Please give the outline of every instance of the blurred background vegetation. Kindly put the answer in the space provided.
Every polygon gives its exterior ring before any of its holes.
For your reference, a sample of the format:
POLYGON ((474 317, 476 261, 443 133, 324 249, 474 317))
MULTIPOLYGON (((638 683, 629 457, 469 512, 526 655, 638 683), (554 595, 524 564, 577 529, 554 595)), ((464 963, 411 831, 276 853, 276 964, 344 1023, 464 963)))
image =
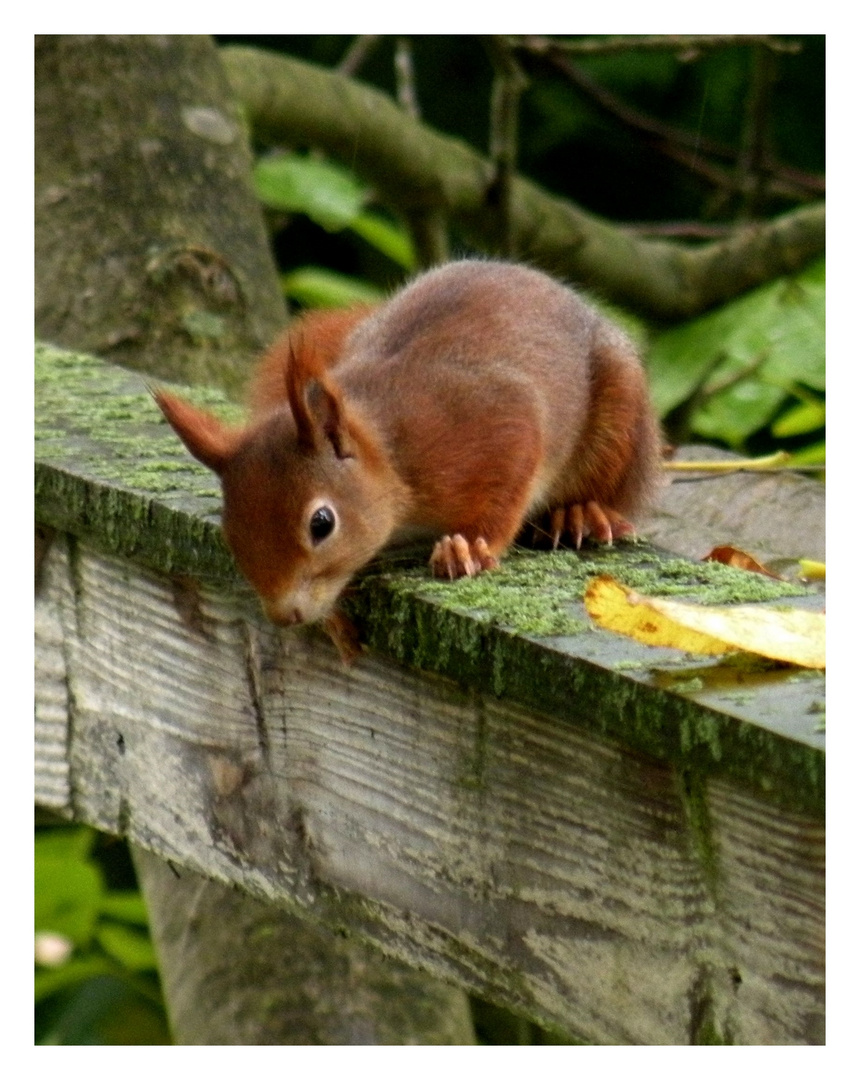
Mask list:
POLYGON ((45 813, 37 812, 35 842, 35 1043, 44 1045, 119 1044, 165 1044, 170 1040, 144 902, 138 890, 126 842, 102 835, 87 826, 65 824, 45 813))
MULTIPOLYGON (((561 53, 534 48, 518 54, 526 80, 519 103, 517 170, 553 193, 642 236, 678 238, 695 247, 727 235, 740 224, 762 221, 824 197, 825 137, 825 49, 823 35, 775 39, 778 49, 749 43, 561 53)), ((818 465, 824 461, 824 256, 790 276, 771 281, 693 319, 670 325, 615 311, 643 346, 656 402, 671 441, 705 440, 750 454, 788 448, 797 464, 818 465)), ((158 1043, 170 1041, 145 914, 125 844, 39 814, 36 833, 36 1041, 43 1044, 158 1043)), ((312 147, 258 145, 255 182, 266 213, 286 296, 292 309, 381 297, 417 267, 411 233, 368 184, 312 147)), ((392 96, 426 124, 487 154, 494 67, 483 39, 463 36, 357 38, 319 35, 219 38, 219 44, 250 44, 349 72, 392 96)), ((476 1025, 485 1042, 550 1042, 534 1025, 499 1020, 491 1008, 476 1002, 476 1025)), ((452 229, 451 253, 462 256, 475 250, 452 229)))

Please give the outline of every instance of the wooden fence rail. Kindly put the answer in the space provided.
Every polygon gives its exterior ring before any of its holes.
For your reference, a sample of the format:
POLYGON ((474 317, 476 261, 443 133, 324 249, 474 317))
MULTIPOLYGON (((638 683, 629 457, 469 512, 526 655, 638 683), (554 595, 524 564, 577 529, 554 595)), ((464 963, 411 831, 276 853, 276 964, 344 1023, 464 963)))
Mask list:
POLYGON ((820 1043, 824 1037, 824 737, 818 725, 823 676, 771 664, 707 661, 646 648, 588 627, 579 601, 557 601, 591 572, 643 575, 655 587, 719 590, 739 587, 739 573, 682 563, 639 545, 581 557, 520 554, 478 600, 462 587, 432 584, 420 563, 388 558, 361 579, 348 604, 367 650, 349 667, 319 630, 279 630, 266 622, 232 568, 217 529, 218 491, 162 423, 139 376, 86 357, 43 346, 37 349, 36 513, 39 560, 36 614, 36 802, 134 842, 165 859, 372 942, 389 954, 586 1040, 614 1043, 820 1043))

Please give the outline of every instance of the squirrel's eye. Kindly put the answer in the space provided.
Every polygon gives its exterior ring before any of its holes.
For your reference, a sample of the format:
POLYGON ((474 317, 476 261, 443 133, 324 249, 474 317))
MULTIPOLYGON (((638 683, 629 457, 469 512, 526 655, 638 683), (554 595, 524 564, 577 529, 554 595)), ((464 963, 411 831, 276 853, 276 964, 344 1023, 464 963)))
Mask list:
POLYGON ((316 510, 311 517, 310 522, 310 532, 313 543, 317 544, 331 534, 335 526, 336 520, 335 513, 329 506, 323 505, 316 510))

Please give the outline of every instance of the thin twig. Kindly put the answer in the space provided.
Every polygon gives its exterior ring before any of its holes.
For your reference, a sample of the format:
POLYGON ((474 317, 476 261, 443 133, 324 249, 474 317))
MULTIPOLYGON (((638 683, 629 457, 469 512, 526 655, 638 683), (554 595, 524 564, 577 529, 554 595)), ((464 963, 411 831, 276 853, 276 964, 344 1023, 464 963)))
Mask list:
POLYGON ((495 72, 491 98, 489 152, 494 168, 494 177, 488 189, 488 202, 495 203, 498 212, 500 243, 501 250, 506 254, 515 255, 511 223, 511 189, 516 170, 518 143, 518 117, 520 97, 527 84, 527 80, 506 38, 499 36, 485 37, 485 44, 495 72))
MULTIPOLYGON (((739 187, 737 177, 713 163, 703 160, 705 156, 733 162, 738 158, 736 149, 726 144, 654 119, 630 106, 604 87, 559 51, 549 48, 542 56, 584 94, 594 106, 611 119, 650 138, 655 148, 722 189, 735 190, 739 187)), ((776 163, 768 155, 762 155, 759 169, 771 177, 771 189, 773 194, 792 199, 821 195, 825 188, 824 178, 776 163)))
POLYGON ((419 120, 421 115, 416 92, 411 38, 406 37, 397 37, 395 47, 394 63, 396 82, 396 91, 397 101, 407 114, 414 119, 419 120))
POLYGON ((802 42, 782 40, 769 35, 669 35, 647 36, 642 35, 599 38, 584 38, 576 40, 534 36, 514 37, 509 40, 518 47, 541 56, 553 50, 582 55, 604 55, 635 50, 668 51, 688 53, 741 45, 759 45, 775 53, 796 54, 802 50, 802 42))
POLYGON ((742 368, 728 375, 724 378, 704 387, 700 404, 704 404, 712 398, 726 391, 755 374, 770 356, 771 350, 768 346, 759 351, 751 361, 742 368))
POLYGON ((356 73, 380 41, 380 35, 361 35, 356 37, 347 50, 336 69, 343 75, 351 76, 356 73))
POLYGON ((738 181, 743 200, 741 217, 748 219, 755 217, 761 211, 767 186, 766 179, 765 163, 770 117, 771 93, 774 71, 774 55, 763 48, 757 47, 751 51, 751 73, 749 93, 746 105, 741 148, 737 163, 738 181))
POLYGON ((672 484, 696 483, 715 480, 727 475, 746 474, 752 474, 764 472, 773 473, 808 473, 821 474, 826 473, 826 466, 822 465, 791 465, 775 466, 766 470, 739 467, 729 470, 702 472, 701 475, 692 476, 680 475, 672 478, 672 484))
MULTIPOLYGON (((734 172, 702 157, 702 147, 698 151, 668 142, 661 142, 656 144, 658 150, 692 172, 697 174, 722 191, 733 192, 745 190, 745 181, 734 172)), ((819 197, 825 190, 824 178, 796 174, 794 170, 786 170, 780 165, 769 161, 761 165, 762 181, 770 179, 768 188, 771 195, 794 201, 808 200, 819 197)))
POLYGON ((673 482, 693 482, 697 480, 710 479, 739 472, 747 473, 776 472, 801 472, 822 473, 826 471, 824 463, 813 465, 790 464, 791 454, 783 449, 755 458, 743 458, 691 461, 667 461, 663 463, 663 470, 670 472, 696 472, 706 474, 698 477, 679 477, 673 482))
POLYGON ((740 470, 749 471, 770 471, 778 468, 789 467, 790 454, 782 449, 771 454, 755 458, 700 461, 667 461, 662 464, 665 471, 687 472, 692 471, 714 473, 729 473, 740 470))
MULTIPOLYGON (((405 215, 412 239, 418 266, 423 269, 446 262, 449 257, 449 242, 447 217, 439 207, 419 207, 408 209, 405 215)), ((414 69, 412 41, 409 37, 398 36, 395 43, 394 65, 396 82, 396 97, 399 105, 407 115, 416 121, 420 121, 420 108, 417 96, 414 69)))
POLYGON ((719 366, 725 361, 727 355, 723 352, 719 352, 708 362, 695 384, 680 403, 672 409, 670 414, 666 419, 667 427, 671 428, 672 436, 679 441, 684 441, 689 437, 691 428, 691 419, 694 413, 701 405, 705 394, 705 386, 719 366))
POLYGON ((703 407, 708 401, 750 377, 762 366, 770 354, 770 348, 764 348, 744 367, 715 382, 710 382, 712 376, 727 358, 725 352, 719 352, 707 366, 686 398, 672 411, 672 430, 676 438, 687 438, 690 433, 690 424, 693 414, 703 407))
POLYGON ((448 225, 447 217, 441 209, 436 208, 410 210, 406 215, 419 268, 426 268, 446 262, 450 256, 448 225))

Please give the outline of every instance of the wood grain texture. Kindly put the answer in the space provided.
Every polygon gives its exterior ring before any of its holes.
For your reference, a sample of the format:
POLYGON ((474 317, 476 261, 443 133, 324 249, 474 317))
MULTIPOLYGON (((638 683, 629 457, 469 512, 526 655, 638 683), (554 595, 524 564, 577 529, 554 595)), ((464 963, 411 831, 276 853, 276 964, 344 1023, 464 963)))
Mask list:
POLYGON ((70 792, 68 742, 70 710, 63 627, 60 621, 60 612, 69 608, 73 603, 73 598, 61 594, 69 586, 68 577, 64 575, 54 582, 58 591, 57 602, 37 604, 35 615, 36 656, 37 660, 34 734, 35 738, 35 775, 34 795, 36 804, 61 812, 68 811, 70 807, 70 792))
POLYGON ((348 669, 316 631, 284 632, 265 624, 245 596, 161 575, 58 535, 45 561, 37 607, 37 789, 52 804, 173 861, 375 943, 390 954, 587 1040, 608 1043, 677 1043, 711 1041, 794 1043, 823 1041, 823 824, 820 817, 780 809, 728 777, 703 778, 601 738, 577 721, 577 701, 571 700, 569 717, 548 716, 369 653, 348 669))

